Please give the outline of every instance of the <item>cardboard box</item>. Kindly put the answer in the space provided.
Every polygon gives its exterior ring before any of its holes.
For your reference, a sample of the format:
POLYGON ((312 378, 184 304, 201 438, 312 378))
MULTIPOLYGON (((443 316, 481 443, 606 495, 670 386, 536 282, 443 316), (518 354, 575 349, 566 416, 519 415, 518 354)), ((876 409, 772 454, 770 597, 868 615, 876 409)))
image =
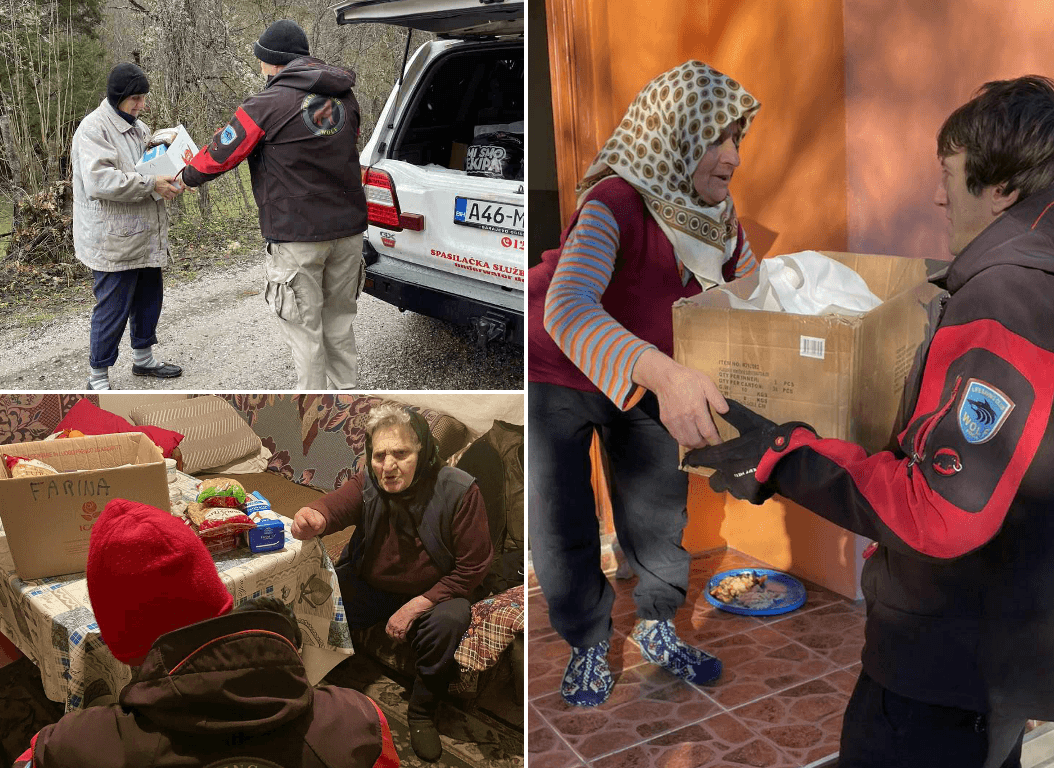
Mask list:
POLYGON ((452 142, 450 161, 448 167, 454 170, 464 170, 465 161, 468 145, 460 142, 452 142))
MULTIPOLYGON (((715 290, 675 303, 673 310, 675 359, 686 366, 703 371, 713 379, 724 396, 733 398, 778 423, 801 420, 812 425, 821 436, 853 441, 871 452, 883 449, 890 438, 905 381, 926 330, 926 305, 939 291, 926 281, 926 264, 923 260, 886 256, 825 252, 828 256, 854 269, 884 303, 860 317, 795 315, 786 313, 730 309, 726 296, 715 290)), ((726 421, 716 419, 719 432, 726 439, 738 434, 726 421)), ((710 472, 691 469, 700 475, 710 472)))
POLYGON ((120 498, 138 501, 170 512, 166 466, 161 450, 142 432, 33 442, 0 446, 0 516, 17 572, 23 580, 85 571, 91 528, 109 501, 120 498), (56 468, 62 474, 11 479, 3 455, 38 459, 56 468))
MULTIPOLYGON (((145 175, 160 176, 173 176, 185 167, 199 150, 181 123, 175 127, 177 134, 175 139, 170 146, 160 145, 149 148, 135 167, 136 171, 145 175)), ((156 193, 152 193, 155 200, 163 199, 156 193)))
MULTIPOLYGON (((884 449, 890 439, 906 378, 926 330, 928 302, 940 291, 927 282, 925 261, 896 257, 825 252, 829 256, 857 271, 883 303, 862 317, 814 316, 731 309, 725 295, 715 290, 677 303, 673 309, 675 360, 709 374, 725 397, 732 397, 778 423, 800 420, 811 424, 821 436, 850 440, 872 452, 884 449)), ((716 541, 846 596, 858 599, 862 552, 868 541, 778 497, 759 507, 726 498, 722 509, 708 509, 707 525, 716 529, 716 541)), ((725 440, 738 433, 719 417, 714 421, 725 440)), ((709 476, 710 470, 689 468, 692 473, 709 476)))

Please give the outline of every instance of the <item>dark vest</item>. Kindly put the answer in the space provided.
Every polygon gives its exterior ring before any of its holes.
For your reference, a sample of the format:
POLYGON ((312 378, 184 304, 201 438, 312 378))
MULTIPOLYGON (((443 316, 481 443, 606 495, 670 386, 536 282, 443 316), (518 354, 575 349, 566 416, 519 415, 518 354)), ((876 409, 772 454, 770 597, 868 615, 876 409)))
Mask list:
MULTIPOLYGON (((433 491, 423 503, 424 508, 418 528, 418 535, 429 557, 444 575, 453 571, 456 562, 451 529, 453 516, 464 496, 475 480, 469 473, 452 467, 444 466, 437 473, 433 491)), ((379 533, 388 523, 384 508, 384 500, 372 479, 367 472, 363 492, 363 508, 362 525, 357 528, 348 544, 348 556, 355 574, 362 576, 365 556, 379 533)))

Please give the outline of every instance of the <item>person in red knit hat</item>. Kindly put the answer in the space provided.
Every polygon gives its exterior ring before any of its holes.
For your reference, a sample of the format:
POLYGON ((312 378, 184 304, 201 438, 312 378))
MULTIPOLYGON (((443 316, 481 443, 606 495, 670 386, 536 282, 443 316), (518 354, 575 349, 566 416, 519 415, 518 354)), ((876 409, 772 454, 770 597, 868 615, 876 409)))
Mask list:
POLYGON ((53 766, 147 766, 235 764, 398 768, 399 762, 385 717, 371 699, 357 691, 331 686, 311 687, 299 654, 301 635, 286 607, 277 600, 260 601, 232 610, 233 598, 224 585, 206 547, 178 517, 148 505, 119 499, 109 502, 91 531, 87 569, 88 592, 102 638, 116 659, 136 667, 132 681, 121 691, 117 704, 71 712, 40 731, 16 764, 42 768, 53 766))

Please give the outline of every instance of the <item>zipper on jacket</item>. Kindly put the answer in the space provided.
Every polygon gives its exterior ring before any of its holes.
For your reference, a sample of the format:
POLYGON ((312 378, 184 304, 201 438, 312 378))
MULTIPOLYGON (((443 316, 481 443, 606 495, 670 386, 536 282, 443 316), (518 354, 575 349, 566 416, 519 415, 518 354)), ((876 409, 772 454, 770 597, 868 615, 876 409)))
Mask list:
POLYGON ((930 433, 940 419, 944 417, 956 400, 962 378, 960 374, 956 379, 951 395, 941 408, 928 418, 916 432, 913 442, 911 458, 908 465, 908 469, 925 458, 924 447, 930 433))

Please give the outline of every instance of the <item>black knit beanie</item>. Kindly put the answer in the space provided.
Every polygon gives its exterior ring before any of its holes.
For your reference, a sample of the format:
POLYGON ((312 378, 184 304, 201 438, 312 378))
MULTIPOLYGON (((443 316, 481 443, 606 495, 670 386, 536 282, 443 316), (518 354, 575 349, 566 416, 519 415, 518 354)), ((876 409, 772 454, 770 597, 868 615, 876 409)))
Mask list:
POLYGON ((115 66, 109 74, 107 86, 107 100, 117 110, 121 102, 130 96, 149 93, 149 81, 142 69, 131 63, 122 63, 115 66))
POLYGON ((260 60, 266 63, 278 66, 286 65, 297 58, 309 55, 309 46, 306 34, 302 28, 293 20, 283 19, 273 23, 267 28, 254 45, 254 55, 260 60))

